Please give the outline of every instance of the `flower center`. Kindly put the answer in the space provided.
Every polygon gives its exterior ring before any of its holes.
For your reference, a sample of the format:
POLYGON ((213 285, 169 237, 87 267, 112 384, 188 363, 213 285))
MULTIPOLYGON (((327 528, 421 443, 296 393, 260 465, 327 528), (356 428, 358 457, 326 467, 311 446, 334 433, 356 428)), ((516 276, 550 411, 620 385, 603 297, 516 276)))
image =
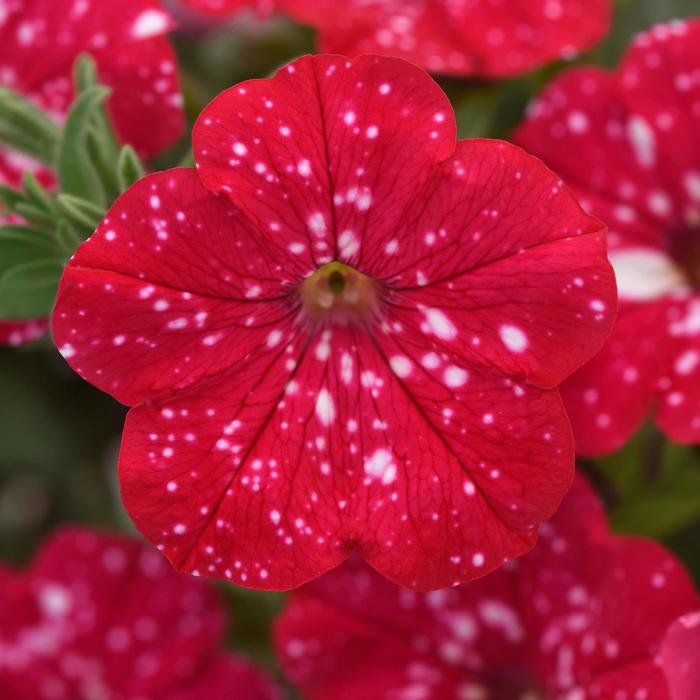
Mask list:
POLYGON ((379 319, 383 290, 380 284, 349 266, 335 260, 320 267, 299 285, 299 291, 304 317, 315 324, 339 323, 346 325, 354 322, 365 325, 379 319))

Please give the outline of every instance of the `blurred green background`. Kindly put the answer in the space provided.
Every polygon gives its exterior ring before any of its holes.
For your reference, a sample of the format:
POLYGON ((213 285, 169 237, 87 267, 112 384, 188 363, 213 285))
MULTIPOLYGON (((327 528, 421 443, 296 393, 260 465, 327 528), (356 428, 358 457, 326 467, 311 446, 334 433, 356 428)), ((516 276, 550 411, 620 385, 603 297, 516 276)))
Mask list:
MULTIPOLYGON (((19 349, 0 348, 0 559, 20 564, 26 561, 46 532, 62 521, 78 522, 130 531, 132 526, 120 503, 115 467, 125 409, 74 375, 47 339, 19 349)), ((659 538, 678 554, 700 583, 700 448, 670 445, 651 425, 646 425, 624 450, 603 460, 587 461, 580 466, 591 476, 608 505, 616 531, 659 538)), ((227 24, 207 24, 184 16, 174 39, 180 60, 188 117, 193 121, 201 108, 221 90, 246 78, 267 76, 288 60, 313 50, 313 32, 279 18, 260 23, 247 15, 227 24)), ((526 104, 554 74, 571 64, 559 64, 517 79, 495 84, 477 81, 441 80, 455 107, 461 137, 506 137, 521 118, 526 104)), ((618 0, 612 34, 596 50, 576 60, 614 67, 633 34, 656 22, 700 13, 699 0, 618 0)), ((252 592, 221 585, 232 610, 232 644, 274 668, 268 637, 270 620, 281 604, 282 595, 252 592)), ((190 152, 187 137, 152 165, 156 168, 171 167, 190 152)))

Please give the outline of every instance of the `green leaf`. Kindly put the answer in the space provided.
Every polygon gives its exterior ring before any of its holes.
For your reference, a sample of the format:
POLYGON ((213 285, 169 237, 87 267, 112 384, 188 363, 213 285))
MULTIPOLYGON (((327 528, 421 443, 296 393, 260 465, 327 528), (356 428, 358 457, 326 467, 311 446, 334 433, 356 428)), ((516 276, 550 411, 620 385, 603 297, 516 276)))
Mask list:
POLYGON ((100 179, 103 189, 107 196, 107 201, 114 201, 121 192, 117 173, 119 152, 116 142, 111 133, 105 133, 106 128, 103 124, 102 128, 93 128, 88 133, 87 145, 90 158, 100 179))
POLYGON ((119 155, 117 170, 120 189, 123 192, 145 175, 145 170, 138 156, 133 148, 129 145, 123 146, 119 155))
POLYGON ((33 225, 49 234, 54 230, 56 224, 55 217, 25 200, 16 204, 14 210, 17 214, 21 216, 33 225))
POLYGON ((188 148, 187 152, 183 155, 181 159, 178 163, 176 167, 195 167, 196 163, 192 149, 188 148))
POLYGON ((24 201, 25 197, 24 193, 16 189, 0 184, 0 211, 5 210, 9 212, 14 212, 17 204, 24 201))
POLYGON ((46 164, 53 166, 57 151, 60 135, 60 128, 41 110, 22 96, 8 88, 0 86, 0 141, 46 164))
POLYGON ((68 218, 70 222, 75 224, 80 228, 84 230, 86 237, 91 234, 105 216, 105 210, 89 201, 69 194, 59 194, 57 199, 61 209, 68 218))
POLYGON ((65 220, 61 220, 57 228, 56 237, 61 250, 69 255, 73 254, 79 245, 83 242, 83 238, 78 234, 73 226, 65 220))
POLYGON ((85 53, 79 55, 75 61, 73 71, 73 80, 77 93, 82 93, 88 89, 98 85, 98 80, 96 64, 94 60, 90 54, 85 53))
POLYGON ((89 154, 87 141, 89 129, 99 113, 102 104, 110 92, 108 88, 100 87, 91 87, 82 92, 74 102, 68 114, 59 148, 58 164, 57 168, 61 191, 78 196, 93 202, 104 203, 104 194, 94 166, 89 154))
POLYGON ((18 265, 44 259, 54 254, 54 248, 51 242, 41 234, 28 227, 17 225, 5 225, 0 227, 0 275, 18 265))
POLYGON ((49 314, 53 305, 63 266, 54 259, 44 259, 25 263, 12 267, 0 276, 0 318, 28 318, 41 316, 49 314))
POLYGON ((42 186, 31 171, 25 171, 23 175, 22 181, 27 200, 39 209, 50 216, 55 214, 56 210, 54 203, 50 195, 42 186))
POLYGON ((640 481, 634 489, 611 513, 613 524, 616 530, 627 533, 644 535, 655 538, 666 537, 682 529, 700 518, 700 466, 695 448, 665 442, 663 451, 661 470, 656 479, 640 481))

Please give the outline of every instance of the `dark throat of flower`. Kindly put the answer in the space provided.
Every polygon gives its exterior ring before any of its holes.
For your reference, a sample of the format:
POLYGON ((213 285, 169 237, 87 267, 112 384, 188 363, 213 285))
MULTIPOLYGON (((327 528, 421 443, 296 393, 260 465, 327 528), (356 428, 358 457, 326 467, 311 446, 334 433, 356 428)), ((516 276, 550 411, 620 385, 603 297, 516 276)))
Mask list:
POLYGON ((323 265, 299 284, 298 291, 301 302, 300 319, 314 329, 320 327, 331 325, 356 325, 367 328, 381 321, 383 303, 386 296, 386 290, 382 284, 344 263, 334 261, 323 265))
POLYGON ((684 275, 688 283, 697 289, 700 288, 700 221, 696 222, 692 221, 696 225, 679 225, 668 238, 669 242, 668 248, 670 254, 684 275))

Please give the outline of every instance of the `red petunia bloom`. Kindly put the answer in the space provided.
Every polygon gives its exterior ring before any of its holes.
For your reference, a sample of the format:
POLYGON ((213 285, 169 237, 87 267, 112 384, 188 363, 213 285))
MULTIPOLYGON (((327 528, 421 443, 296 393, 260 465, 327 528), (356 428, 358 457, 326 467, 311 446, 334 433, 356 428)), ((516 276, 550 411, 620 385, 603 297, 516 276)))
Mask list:
POLYGON ((57 346, 79 374, 133 408, 127 419, 119 462, 124 502, 140 530, 161 547, 176 567, 259 588, 291 588, 334 567, 356 549, 386 576, 409 587, 431 589, 481 576, 534 545, 537 524, 554 512, 573 475, 572 435, 555 386, 598 349, 613 323, 616 296, 601 223, 584 213, 566 187, 539 162, 509 143, 485 140, 456 142, 454 114, 445 95, 424 72, 398 59, 319 56, 299 59, 270 79, 248 81, 223 93, 204 110, 193 131, 196 169, 177 169, 147 177, 122 196, 65 269, 53 318, 57 346))
POLYGON ((695 700, 700 697, 700 611, 695 611, 680 618, 672 624, 665 638, 661 651, 662 664, 671 690, 671 700, 695 700))
POLYGON ((530 554, 472 584, 421 595, 394 586, 358 561, 347 564, 295 592, 276 624, 276 646, 286 674, 312 700, 348 700, 365 697, 375 700, 494 700, 502 698, 546 698, 550 700, 670 700, 664 675, 655 659, 666 629, 674 617, 696 607, 699 598, 686 572, 668 552, 652 541, 609 535, 602 508, 587 483, 579 476, 556 516, 542 526, 540 540, 530 554))
POLYGON ((73 528, 57 532, 43 545, 30 568, 21 572, 0 567, 0 696, 5 700, 73 700, 78 697, 99 700, 214 700, 281 700, 281 694, 269 679, 249 661, 220 647, 226 623, 226 612, 214 589, 200 581, 173 571, 157 551, 135 540, 73 528))
MULTIPOLYGON (((2 0, 0 4, 0 85, 9 87, 27 96, 59 120, 63 118, 73 96, 71 76, 74 61, 81 52, 90 52, 96 59, 101 80, 114 89, 108 104, 119 136, 147 156, 153 155, 173 143, 182 133, 184 126, 182 103, 175 67, 175 53, 164 35, 173 25, 159 0, 2 0)), ((0 183, 18 185, 24 170, 31 170, 47 186, 55 182, 51 172, 22 154, 0 148, 0 183)), ((0 344, 16 344, 35 339, 38 325, 48 326, 44 319, 32 319, 24 323, 0 321, 0 344)))
POLYGON ((403 58, 430 71, 446 74, 503 77, 523 73, 563 57, 570 57, 596 44, 607 32, 610 26, 611 0, 459 0, 280 0, 281 7, 294 17, 319 29, 320 50, 353 55, 375 53, 403 58))
POLYGON ((578 452, 593 456, 620 448, 651 410, 660 428, 676 442, 700 442, 700 162, 700 150, 695 146, 700 128, 700 20, 656 26, 636 39, 616 73, 590 67, 573 70, 560 76, 533 105, 527 121, 518 131, 515 139, 558 171, 579 195, 584 206, 610 226, 610 257, 617 274, 621 310, 614 332, 601 353, 561 388, 574 429, 578 452))

